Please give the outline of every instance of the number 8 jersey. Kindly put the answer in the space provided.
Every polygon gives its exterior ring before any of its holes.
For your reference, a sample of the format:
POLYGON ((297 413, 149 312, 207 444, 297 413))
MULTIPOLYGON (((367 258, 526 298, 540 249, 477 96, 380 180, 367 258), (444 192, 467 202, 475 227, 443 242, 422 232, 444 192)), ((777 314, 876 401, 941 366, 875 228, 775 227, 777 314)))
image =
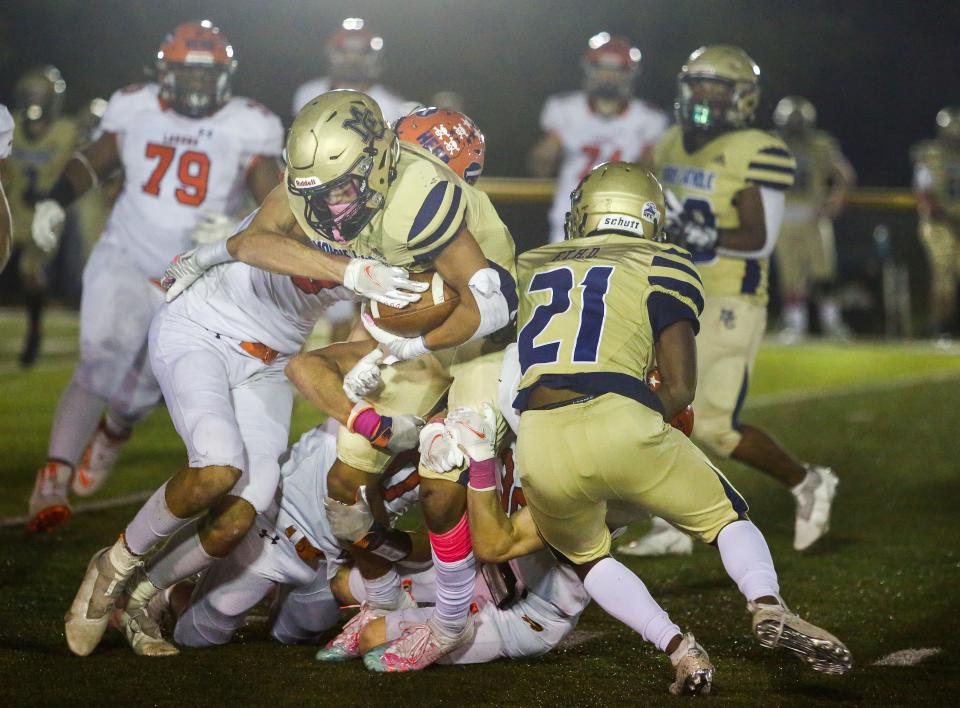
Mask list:
POLYGON ((246 191, 245 178, 249 169, 261 157, 279 157, 282 148, 283 128, 277 116, 255 101, 236 96, 213 115, 201 118, 189 118, 177 113, 159 99, 157 84, 143 84, 122 88, 111 97, 100 126, 101 131, 115 134, 124 171, 124 188, 110 216, 102 239, 121 247, 147 278, 158 278, 173 257, 192 246, 190 235, 200 216, 205 211, 229 214, 238 211, 246 191))
POLYGON ((675 246, 618 234, 605 234, 544 246, 522 254, 518 260, 520 300, 518 322, 518 349, 522 376, 514 408, 525 411, 529 394, 537 385, 569 389, 586 394, 619 393, 659 410, 659 403, 643 381, 654 358, 654 346, 664 328, 680 320, 690 320, 696 333, 704 303, 701 280, 688 252, 675 246))

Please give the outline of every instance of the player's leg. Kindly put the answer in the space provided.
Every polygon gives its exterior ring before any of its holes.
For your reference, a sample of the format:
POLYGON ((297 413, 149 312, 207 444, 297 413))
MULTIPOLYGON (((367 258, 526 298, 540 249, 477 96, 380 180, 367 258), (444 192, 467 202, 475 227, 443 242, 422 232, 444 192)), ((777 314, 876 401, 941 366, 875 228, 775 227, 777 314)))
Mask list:
POLYGON ((843 320, 836 292, 837 268, 837 256, 833 226, 829 219, 824 218, 819 220, 816 226, 816 232, 811 240, 810 266, 811 270, 810 277, 817 307, 820 326, 825 336, 837 339, 847 339, 851 332, 843 320))
POLYGON ((312 580, 308 583, 283 588, 272 613, 271 636, 284 644, 301 643, 315 643, 319 635, 336 625, 339 617, 340 606, 332 592, 327 575, 327 563, 320 562, 314 573, 312 580))
POLYGON ((31 239, 21 243, 18 268, 25 301, 27 317, 27 328, 19 359, 20 365, 26 368, 34 364, 40 352, 42 340, 42 319, 48 295, 48 278, 46 272, 52 258, 49 254, 44 253, 31 239))
POLYGON ((805 240, 809 237, 809 230, 800 225, 784 223, 781 229, 775 253, 777 275, 782 303, 782 327, 779 336, 784 343, 791 344, 806 336, 808 331, 808 278, 805 240))
POLYGON ((956 313, 956 278, 954 248, 954 235, 951 229, 944 223, 921 219, 920 224, 920 239, 927 254, 930 271, 930 294, 931 328, 933 336, 950 336, 956 313))

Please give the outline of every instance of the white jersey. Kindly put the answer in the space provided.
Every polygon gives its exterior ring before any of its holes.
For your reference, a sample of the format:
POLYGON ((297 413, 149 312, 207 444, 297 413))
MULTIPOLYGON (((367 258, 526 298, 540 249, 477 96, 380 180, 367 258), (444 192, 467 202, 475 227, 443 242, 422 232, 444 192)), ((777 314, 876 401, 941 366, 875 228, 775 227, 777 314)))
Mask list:
POLYGON ((5 105, 0 104, 0 160, 6 159, 10 154, 12 145, 14 129, 14 121, 9 111, 5 105))
MULTIPOLYGON (((407 114, 419 104, 405 100, 381 84, 374 84, 362 91, 373 99, 379 106, 386 122, 391 123, 407 114)), ((314 98, 333 89, 332 81, 327 76, 307 81, 296 89, 292 105, 292 111, 295 116, 302 107, 314 98)))
POLYGON ((190 234, 204 211, 229 214, 240 208, 246 189, 245 179, 248 170, 260 156, 275 158, 282 154, 283 130, 278 117, 257 102, 236 96, 212 116, 188 119, 160 102, 157 84, 141 84, 120 89, 111 97, 100 125, 102 131, 116 134, 125 177, 123 190, 114 207, 102 238, 120 245, 147 278, 158 278, 174 256, 192 247, 190 234))
POLYGON ((562 141, 563 153, 558 175, 553 205, 550 212, 550 242, 563 241, 563 222, 570 203, 570 194, 579 182, 593 167, 604 162, 617 160, 636 162, 646 150, 652 148, 669 123, 666 113, 638 99, 631 99, 624 110, 616 116, 604 117, 592 110, 587 94, 581 90, 548 97, 539 120, 544 133, 552 133, 562 141))

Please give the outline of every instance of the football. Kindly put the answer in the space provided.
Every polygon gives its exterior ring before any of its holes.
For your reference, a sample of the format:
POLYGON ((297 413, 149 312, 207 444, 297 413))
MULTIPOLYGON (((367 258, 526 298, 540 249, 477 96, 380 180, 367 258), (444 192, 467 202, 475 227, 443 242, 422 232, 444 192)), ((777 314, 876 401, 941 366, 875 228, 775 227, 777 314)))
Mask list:
POLYGON ((374 301, 369 301, 369 309, 376 325, 386 331, 399 336, 412 337, 423 335, 442 324, 456 307, 459 301, 459 294, 443 282, 440 274, 433 270, 429 270, 418 273, 411 273, 409 277, 416 281, 430 283, 431 287, 421 294, 421 299, 402 308, 397 308, 374 301))
MULTIPOLYGON (((692 406, 688 405, 685 409, 678 414, 670 421, 670 425, 684 433, 688 437, 692 436, 694 424, 694 410, 692 406)), ((651 390, 656 391, 661 385, 661 379, 659 370, 655 368, 649 371, 647 375, 647 383, 651 390)))

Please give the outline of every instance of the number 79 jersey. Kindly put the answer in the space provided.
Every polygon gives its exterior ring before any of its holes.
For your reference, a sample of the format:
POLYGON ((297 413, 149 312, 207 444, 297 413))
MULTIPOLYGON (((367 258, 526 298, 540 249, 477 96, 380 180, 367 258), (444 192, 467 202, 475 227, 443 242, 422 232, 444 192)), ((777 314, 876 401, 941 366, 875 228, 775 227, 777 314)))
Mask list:
POLYGON ((190 235, 203 211, 232 214, 239 209, 246 190, 246 173, 261 156, 278 157, 282 150, 283 131, 279 118, 258 103, 245 98, 235 97, 213 115, 191 119, 177 113, 160 101, 157 84, 141 84, 121 89, 112 95, 99 128, 116 135, 124 176, 124 188, 110 216, 102 239, 120 245, 148 278, 158 278, 174 256, 192 246, 190 235))
POLYGON ((525 411, 530 392, 538 385, 571 389, 586 394, 619 393, 658 410, 659 404, 644 382, 645 373, 654 361, 654 346, 662 330, 679 320, 689 320, 697 333, 704 302, 701 279, 688 252, 675 246, 617 234, 607 234, 547 245, 522 254, 518 260, 519 284, 518 348, 521 371, 519 391, 513 407, 525 411))

